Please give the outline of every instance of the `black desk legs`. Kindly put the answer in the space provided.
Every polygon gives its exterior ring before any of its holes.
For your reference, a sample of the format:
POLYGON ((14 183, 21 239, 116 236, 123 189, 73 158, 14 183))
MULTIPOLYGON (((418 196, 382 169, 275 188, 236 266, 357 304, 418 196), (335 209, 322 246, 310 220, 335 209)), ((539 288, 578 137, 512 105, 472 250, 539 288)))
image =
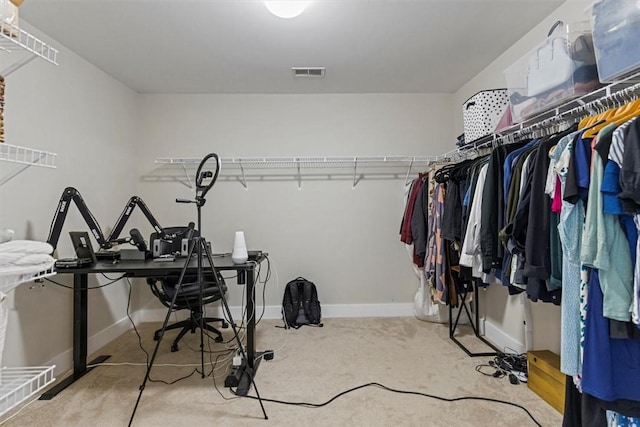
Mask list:
POLYGON ((74 377, 78 373, 84 373, 86 370, 87 346, 88 322, 88 274, 74 274, 73 307, 73 367, 74 377))
POLYGON ((256 352, 255 345, 256 312, 255 307, 255 269, 253 267, 246 272, 246 296, 247 336, 246 349, 247 361, 242 361, 241 365, 233 369, 225 381, 225 387, 237 387, 236 394, 246 396, 251 386, 251 379, 256 373, 262 358, 269 360, 273 359, 274 354, 272 350, 260 352, 256 352))
MULTIPOLYGON (((73 373, 62 381, 41 395, 40 400, 50 400, 63 390, 94 368, 87 368, 88 328, 88 274, 84 274, 74 274, 73 307, 73 373)), ((100 356, 90 362, 91 365, 101 363, 111 356, 100 356)))
POLYGON ((247 304, 246 304, 248 320, 247 321, 247 344, 246 344, 248 363, 249 368, 253 369, 255 366, 255 329, 256 323, 255 314, 255 279, 254 270, 252 267, 248 272, 247 276, 246 291, 247 304))

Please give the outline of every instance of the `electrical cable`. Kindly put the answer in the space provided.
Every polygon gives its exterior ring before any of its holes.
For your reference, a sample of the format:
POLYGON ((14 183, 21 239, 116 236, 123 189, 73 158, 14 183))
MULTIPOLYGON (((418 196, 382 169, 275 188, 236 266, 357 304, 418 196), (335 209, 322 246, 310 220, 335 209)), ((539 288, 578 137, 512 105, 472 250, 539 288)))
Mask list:
POLYGON ((126 314, 131 323, 135 333, 137 335, 139 347, 141 348, 144 353, 146 357, 146 361, 145 365, 149 366, 148 365, 150 356, 142 344, 142 339, 134 321, 133 320, 130 315, 130 307, 132 290, 132 286, 131 281, 127 278, 126 280, 129 286, 128 298, 126 310, 126 314))
MULTIPOLYGON (((224 395, 220 390, 217 384, 215 375, 212 375, 213 383, 214 383, 214 387, 220 396, 226 401, 230 401, 237 400, 241 398, 240 396, 229 398, 225 396, 224 395)), ((214 363, 214 369, 218 362, 220 355, 218 355, 214 363)))
MULTIPOLYGON (((273 354, 277 353, 281 351, 285 348, 288 343, 289 335, 291 332, 291 328, 288 327, 287 321, 284 315, 282 318, 285 325, 284 327, 285 331, 285 336, 284 340, 280 346, 274 350, 268 353, 264 352, 260 354, 255 358, 258 360, 262 358, 268 354, 273 354)), ((279 275, 278 272, 277 267, 274 262, 273 267, 273 271, 275 275, 276 285, 276 289, 279 295, 281 290, 280 287, 279 275)), ((271 269, 271 264, 269 261, 269 269, 271 269)), ((270 363, 277 363, 277 359, 275 359, 275 362, 270 363)))
POLYGON ((497 378, 508 377, 513 384, 516 385, 520 382, 527 382, 527 374, 528 370, 527 363, 527 356, 523 353, 519 354, 514 351, 513 353, 499 353, 491 360, 486 364, 480 364, 475 367, 476 372, 478 372, 486 376, 491 376, 497 378), (492 373, 488 373, 482 370, 488 368, 494 369, 492 373))
POLYGON ((0 420, 0 425, 6 423, 19 415, 23 410, 36 401, 38 401, 40 397, 36 397, 27 403, 22 406, 19 410, 10 416, 3 420, 0 420))
MULTIPOLYGON (((259 317, 256 322, 256 327, 260 322, 265 314, 266 308, 266 289, 267 283, 271 277, 271 262, 268 256, 265 254, 265 258, 267 261, 267 271, 264 278, 263 287, 262 298, 263 300, 262 311, 259 317)), ((261 263, 260 263, 256 283, 260 284, 261 263)), ((255 303, 254 306, 255 308, 255 303)))
MULTIPOLYGON (((85 288, 88 290, 91 290, 103 288, 109 286, 126 277, 126 275, 122 275, 122 276, 116 279, 110 279, 112 280, 108 283, 102 285, 90 287, 85 288)), ((57 286, 73 290, 74 288, 73 286, 65 285, 55 281, 49 278, 44 278, 44 280, 49 282, 57 286)))
MULTIPOLYGON (((209 353, 211 358, 214 353, 218 353, 219 356, 226 355, 231 355, 235 353, 236 347, 234 346, 229 348, 228 343, 235 341, 235 335, 227 341, 223 342, 227 348, 223 350, 214 351, 211 347, 211 342, 218 338, 213 336, 206 330, 202 332, 208 337, 207 343, 208 341, 209 350, 203 350, 204 352, 209 353)), ((138 338, 138 344, 145 354, 146 358, 146 365, 148 368, 150 355, 143 347, 141 337, 132 319, 129 314, 129 304, 131 299, 132 283, 127 279, 129 286, 129 301, 127 307, 127 315, 131 323, 138 338)), ((151 382, 160 382, 166 384, 173 384, 177 382, 190 377, 196 373, 199 373, 206 376, 214 376, 215 367, 214 365, 209 373, 202 373, 197 367, 189 374, 170 382, 154 379, 149 375, 148 380, 151 382)), ((190 347, 187 341, 184 341, 185 345, 191 350, 199 353, 200 351, 190 347)), ((206 305, 203 309, 203 316, 206 317, 206 305)), ((226 315, 223 310, 224 317, 227 322, 230 323, 226 315)), ((233 356, 223 359, 223 361, 231 360, 233 356)), ((188 299, 187 301, 187 305, 190 310, 188 299)), ((243 335, 240 339, 241 341, 244 337, 243 335)))
MULTIPOLYGON (((483 397, 467 396, 452 398, 448 398, 421 392, 395 389, 376 382, 372 382, 357 386, 339 393, 328 400, 322 403, 292 402, 266 398, 262 396, 262 400, 268 402, 294 406, 298 406, 310 408, 318 408, 323 407, 331 403, 337 399, 349 393, 368 387, 376 387, 388 391, 401 394, 406 394, 420 396, 450 403, 469 400, 484 401, 512 406, 523 410, 538 427, 543 427, 530 412, 524 406, 514 403, 497 399, 483 397)), ((259 398, 251 395, 244 396, 245 397, 256 400, 259 398)), ((235 391, 231 391, 238 396, 235 391)))
MULTIPOLYGON (((211 376, 214 381, 214 387, 215 385, 215 380, 216 376, 215 373, 218 361, 219 361, 221 356, 226 356, 222 360, 222 362, 227 362, 233 358, 237 350, 236 348, 230 349, 229 347, 226 351, 226 354, 219 353, 216 357, 215 363, 212 359, 213 357, 213 352, 211 348, 212 344, 211 340, 208 340, 209 354, 209 358, 211 366, 212 364, 211 372, 205 376, 211 376)), ((223 375, 227 375, 226 374, 228 370, 226 365, 221 366, 224 368, 223 375)), ((218 390, 219 394, 221 392, 218 390)))
POLYGON ((124 274, 117 279, 112 278, 108 276, 104 273, 100 273, 101 275, 109 280, 119 280, 125 277, 125 275, 124 274))
MULTIPOLYGON (((149 360, 150 356, 142 344, 142 339, 140 334, 133 320, 130 315, 130 307, 132 291, 132 285, 130 280, 127 277, 126 280, 129 286, 128 298, 126 310, 126 314, 132 325, 135 333, 137 335, 139 347, 144 353, 146 357, 146 361, 145 366, 149 367, 149 360)), ((190 374, 169 382, 163 380, 159 380, 153 379, 149 376, 148 380, 151 382, 158 382, 170 385, 190 377, 195 373, 197 369, 194 369, 190 374)))
MULTIPOLYGON (((89 364, 88 363, 87 368, 110 366, 148 366, 144 363, 140 362, 101 362, 103 363, 89 364)), ((178 368, 187 367, 200 367, 200 363, 182 364, 174 364, 166 363, 164 364, 154 364, 154 366, 167 367, 180 367, 178 368)))
MULTIPOLYGON (((141 336, 129 312, 131 299, 132 285, 129 279, 127 277, 127 282, 129 286, 129 291, 126 312, 128 318, 137 336, 139 345, 143 352, 145 353, 147 361, 146 363, 123 362, 115 363, 111 362, 100 363, 86 366, 89 368, 100 366, 148 366, 149 355, 142 345, 142 341, 141 336)), ((201 364, 156 364, 156 366, 173 367, 197 367, 201 364)), ((212 351, 212 353, 232 352, 231 348, 225 350, 217 351, 212 351)), ((190 349, 195 352, 199 352, 199 350, 190 349)))

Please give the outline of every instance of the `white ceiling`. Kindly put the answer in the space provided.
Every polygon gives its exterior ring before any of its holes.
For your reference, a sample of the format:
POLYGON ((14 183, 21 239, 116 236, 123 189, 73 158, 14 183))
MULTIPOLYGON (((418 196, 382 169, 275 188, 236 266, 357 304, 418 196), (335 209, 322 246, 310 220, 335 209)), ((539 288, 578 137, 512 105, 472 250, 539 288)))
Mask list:
POLYGON ((253 0, 26 0, 20 9, 20 17, 136 91, 142 93, 305 93, 454 92, 558 7, 565 0, 314 0, 301 16, 287 20, 270 15, 262 1, 253 0), (325 78, 294 78, 290 67, 317 67, 326 67, 325 78))

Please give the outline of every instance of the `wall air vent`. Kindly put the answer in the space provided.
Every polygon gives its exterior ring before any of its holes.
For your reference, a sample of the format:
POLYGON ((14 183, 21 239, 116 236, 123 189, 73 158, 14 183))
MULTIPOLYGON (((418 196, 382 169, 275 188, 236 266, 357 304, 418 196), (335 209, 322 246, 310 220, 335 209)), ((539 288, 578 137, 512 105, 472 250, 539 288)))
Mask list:
POLYGON ((292 67, 294 77, 325 77, 325 67, 292 67))

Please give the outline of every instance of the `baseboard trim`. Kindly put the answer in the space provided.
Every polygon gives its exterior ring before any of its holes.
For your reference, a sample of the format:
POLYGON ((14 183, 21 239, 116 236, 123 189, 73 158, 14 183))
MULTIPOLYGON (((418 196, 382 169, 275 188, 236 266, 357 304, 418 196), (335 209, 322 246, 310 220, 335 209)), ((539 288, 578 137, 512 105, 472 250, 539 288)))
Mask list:
POLYGON ((344 304, 322 305, 322 315, 326 318, 346 318, 369 317, 414 317, 413 311, 414 303, 390 303, 388 304, 344 304))
POLYGON ((525 344, 517 340, 506 333, 493 323, 488 320, 484 322, 484 337, 502 350, 513 350, 518 353, 525 353, 525 344))
MULTIPOLYGON (((132 328, 130 319, 126 317, 88 338, 88 355, 92 354, 132 328)), ((71 349, 61 353, 45 364, 48 366, 55 365, 54 375, 59 375, 72 369, 73 363, 73 350, 71 349)), ((134 312, 131 316, 136 325, 140 323, 138 314, 134 312)))

